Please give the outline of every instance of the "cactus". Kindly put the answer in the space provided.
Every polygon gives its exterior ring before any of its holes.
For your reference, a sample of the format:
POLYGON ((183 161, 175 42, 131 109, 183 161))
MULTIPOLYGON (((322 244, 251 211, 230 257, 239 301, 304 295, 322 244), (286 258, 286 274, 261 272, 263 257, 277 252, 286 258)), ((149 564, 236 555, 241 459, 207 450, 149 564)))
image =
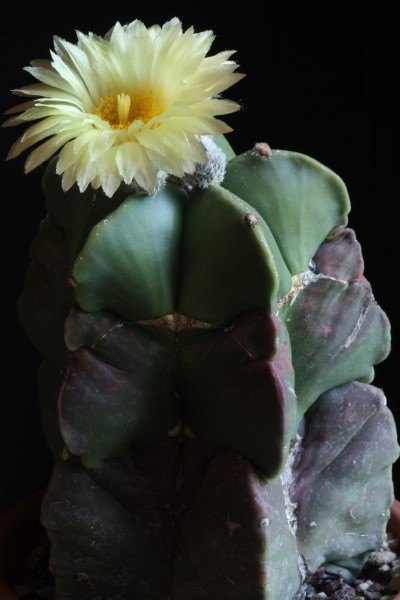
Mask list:
POLYGON ((63 189, 55 156, 48 164, 42 181, 47 213, 32 244, 30 264, 18 306, 19 318, 27 334, 44 359, 37 374, 43 427, 54 458, 54 470, 42 504, 41 519, 51 542, 50 566, 55 578, 58 600, 290 600, 297 595, 305 578, 322 566, 350 581, 360 572, 368 554, 383 541, 393 497, 392 466, 399 454, 396 427, 382 390, 373 386, 374 366, 386 358, 390 350, 390 325, 364 276, 361 248, 348 222, 350 203, 344 181, 327 167, 305 155, 260 144, 237 157, 222 134, 200 138, 208 158, 188 174, 170 173, 153 193, 123 182, 111 196, 101 189, 63 189))

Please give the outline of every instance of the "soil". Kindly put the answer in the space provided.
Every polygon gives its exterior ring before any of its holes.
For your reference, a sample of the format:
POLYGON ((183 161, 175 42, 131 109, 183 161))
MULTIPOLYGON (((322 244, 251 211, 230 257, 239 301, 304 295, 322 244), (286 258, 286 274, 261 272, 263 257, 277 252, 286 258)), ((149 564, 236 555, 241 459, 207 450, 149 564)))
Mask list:
MULTIPOLYGON (((345 583, 341 577, 328 573, 322 568, 307 579, 299 592, 293 600, 392 600, 400 590, 400 541, 388 533, 387 539, 379 550, 370 554, 369 558, 360 576, 351 584, 345 583)), ((20 600, 55 600, 55 590, 54 579, 48 567, 50 545, 47 539, 43 539, 28 556, 22 569, 18 575, 13 588, 20 600)))

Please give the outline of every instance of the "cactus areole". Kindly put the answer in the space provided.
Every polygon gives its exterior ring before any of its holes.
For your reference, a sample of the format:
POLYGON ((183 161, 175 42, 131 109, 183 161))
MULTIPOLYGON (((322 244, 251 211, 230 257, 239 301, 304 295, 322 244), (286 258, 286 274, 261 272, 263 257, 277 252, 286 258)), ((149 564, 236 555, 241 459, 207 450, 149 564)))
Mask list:
POLYGON ((183 31, 178 18, 163 25, 148 28, 138 20, 122 27, 118 22, 104 38, 79 32, 77 45, 55 38, 51 61, 36 61, 27 69, 38 81, 16 92, 29 100, 11 110, 7 127, 34 121, 12 147, 10 158, 35 145, 25 164, 27 171, 47 161, 42 185, 47 211, 32 244, 30 262, 17 308, 22 326, 43 358, 37 377, 44 432, 54 457, 54 470, 42 504, 41 520, 51 541, 50 566, 56 580, 56 600, 290 600, 300 593, 305 578, 322 566, 350 581, 360 572, 369 552, 383 543, 393 497, 392 466, 399 453, 395 423, 382 390, 373 386, 374 368, 390 351, 390 325, 363 274, 363 257, 353 229, 348 227, 349 197, 342 178, 311 157, 259 143, 237 156, 224 136, 230 128, 216 117, 238 109, 238 104, 221 98, 221 93, 242 77, 227 51, 208 57, 212 32, 183 31))

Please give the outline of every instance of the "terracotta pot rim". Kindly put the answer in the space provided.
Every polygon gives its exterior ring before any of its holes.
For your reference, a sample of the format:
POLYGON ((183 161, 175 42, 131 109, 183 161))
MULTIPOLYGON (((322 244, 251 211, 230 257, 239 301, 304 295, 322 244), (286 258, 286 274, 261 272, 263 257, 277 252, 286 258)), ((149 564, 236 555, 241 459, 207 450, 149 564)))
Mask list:
MULTIPOLYGON (((5 573, 5 547, 13 537, 16 531, 20 530, 23 526, 25 522, 29 521, 34 514, 39 512, 44 491, 39 491, 22 500, 0 517, 0 596, 1 600, 18 600, 18 598, 9 586, 5 573)), ((394 499, 390 509, 390 517, 388 521, 387 529, 400 540, 400 500, 394 499)), ((393 600, 400 600, 400 592, 393 596, 393 600)))

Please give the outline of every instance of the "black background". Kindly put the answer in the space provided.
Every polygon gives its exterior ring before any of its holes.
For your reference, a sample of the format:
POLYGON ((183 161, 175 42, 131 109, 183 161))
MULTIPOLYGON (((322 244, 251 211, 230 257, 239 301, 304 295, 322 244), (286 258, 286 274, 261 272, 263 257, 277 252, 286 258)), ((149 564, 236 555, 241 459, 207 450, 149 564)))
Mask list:
MULTIPOLYGON (((161 7, 124 8, 121 3, 107 4, 105 9, 89 2, 78 6, 53 4, 50 10, 41 4, 17 9, 21 12, 8 21, 3 19, 1 34, 1 112, 18 102, 8 91, 34 81, 21 69, 35 58, 48 58, 54 34, 76 42, 75 30, 103 35, 118 20, 123 23, 139 18, 148 26, 179 16, 185 29, 193 24, 196 31, 212 29, 217 37, 210 52, 236 48, 234 58, 247 76, 224 95, 241 103, 242 110, 225 118, 235 130, 227 137, 237 153, 243 152, 259 141, 267 141, 272 148, 290 149, 310 155, 338 173, 347 185, 352 205, 349 221, 362 245, 367 279, 371 282, 376 300, 386 312, 392 324, 392 351, 388 359, 376 367, 375 385, 383 388, 396 420, 400 425, 400 407, 395 379, 399 354, 399 320, 397 308, 397 229, 393 150, 394 84, 398 75, 398 56, 392 32, 393 14, 384 2, 370 9, 365 7, 353 13, 337 4, 320 3, 321 8, 270 4, 242 4, 236 9, 225 3, 225 9, 215 3, 166 4, 161 7)), ((41 428, 35 380, 39 358, 18 323, 15 307, 29 260, 29 245, 45 212, 40 187, 42 167, 27 176, 23 174, 24 156, 9 162, 4 161, 11 143, 23 132, 20 127, 0 130, 2 276, 1 280, 2 380, 0 411, 0 514, 24 496, 43 488, 50 474, 51 461, 41 428)), ((400 467, 397 462, 394 468, 395 494, 400 498, 400 467)))

